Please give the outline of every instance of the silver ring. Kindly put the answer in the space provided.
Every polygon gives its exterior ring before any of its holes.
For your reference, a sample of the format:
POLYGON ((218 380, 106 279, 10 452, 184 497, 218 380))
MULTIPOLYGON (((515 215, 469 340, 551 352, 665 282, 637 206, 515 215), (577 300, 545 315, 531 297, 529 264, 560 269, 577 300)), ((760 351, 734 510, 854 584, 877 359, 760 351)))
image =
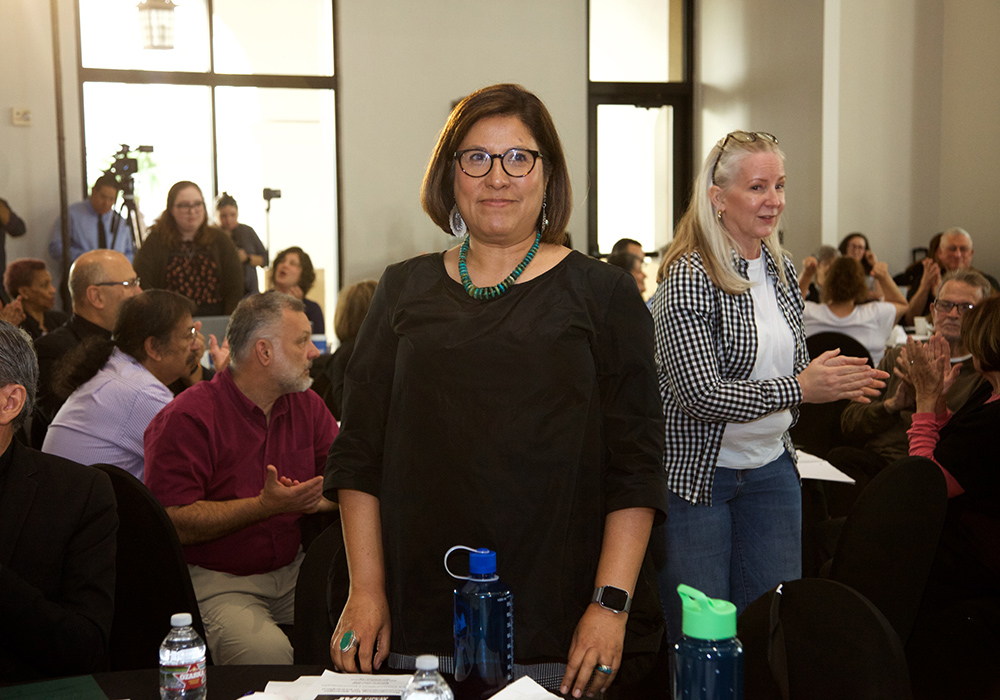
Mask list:
POLYGON ((600 672, 608 675, 612 674, 613 670, 609 665, 600 664, 596 666, 596 670, 600 672))

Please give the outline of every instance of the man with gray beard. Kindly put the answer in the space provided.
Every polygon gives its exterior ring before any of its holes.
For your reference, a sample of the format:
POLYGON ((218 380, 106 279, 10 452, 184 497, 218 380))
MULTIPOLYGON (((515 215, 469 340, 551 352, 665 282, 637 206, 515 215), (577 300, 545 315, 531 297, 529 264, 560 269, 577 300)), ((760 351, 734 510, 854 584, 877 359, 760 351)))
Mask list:
POLYGON ((320 397, 310 390, 309 368, 319 352, 311 341, 311 327, 300 300, 275 292, 248 296, 235 309, 226 332, 231 362, 209 382, 201 382, 179 395, 153 419, 145 433, 145 482, 166 509, 177 530, 191 574, 213 659, 218 664, 292 664, 292 646, 277 625, 293 623, 295 584, 303 555, 299 522, 302 515, 336 508, 322 496, 322 480, 327 454, 337 432, 337 425, 320 397))

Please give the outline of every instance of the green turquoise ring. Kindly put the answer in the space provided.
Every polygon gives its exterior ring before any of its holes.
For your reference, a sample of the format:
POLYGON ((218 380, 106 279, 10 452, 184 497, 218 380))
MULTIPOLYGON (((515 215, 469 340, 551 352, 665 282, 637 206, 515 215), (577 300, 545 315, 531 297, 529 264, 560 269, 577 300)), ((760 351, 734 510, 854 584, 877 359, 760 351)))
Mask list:
POLYGON ((340 641, 339 645, 341 652, 347 652, 353 649, 358 644, 358 639, 354 631, 355 630, 348 630, 343 635, 340 641))

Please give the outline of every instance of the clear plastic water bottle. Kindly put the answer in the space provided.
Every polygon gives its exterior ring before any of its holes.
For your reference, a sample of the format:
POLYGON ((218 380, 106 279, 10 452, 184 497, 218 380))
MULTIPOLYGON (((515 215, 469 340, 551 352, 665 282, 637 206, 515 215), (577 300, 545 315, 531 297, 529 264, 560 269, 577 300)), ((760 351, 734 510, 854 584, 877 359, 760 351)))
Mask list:
POLYGON ((176 613, 171 618, 171 630, 164 640, 159 650, 160 670, 160 700, 204 700, 207 694, 206 669, 206 645, 191 625, 192 617, 190 613, 176 613))
POLYGON ((683 611, 682 623, 683 637, 675 646, 673 693, 673 700, 743 700, 743 647, 736 635, 737 618, 735 605, 728 601, 710 598, 694 588, 681 584, 677 590, 682 599, 683 611))
POLYGON ((438 671, 438 658, 433 655, 421 655, 416 658, 416 671, 411 678, 401 696, 402 700, 454 700, 454 695, 445 680, 438 671))
POLYGON ((469 550, 469 577, 458 576, 447 569, 447 554, 446 569, 453 577, 467 581, 454 591, 455 682, 460 694, 466 698, 490 698, 511 682, 513 667, 513 595, 508 586, 500 581, 497 575, 496 553, 488 549, 473 549, 466 547, 453 547, 448 554, 459 548, 469 550))

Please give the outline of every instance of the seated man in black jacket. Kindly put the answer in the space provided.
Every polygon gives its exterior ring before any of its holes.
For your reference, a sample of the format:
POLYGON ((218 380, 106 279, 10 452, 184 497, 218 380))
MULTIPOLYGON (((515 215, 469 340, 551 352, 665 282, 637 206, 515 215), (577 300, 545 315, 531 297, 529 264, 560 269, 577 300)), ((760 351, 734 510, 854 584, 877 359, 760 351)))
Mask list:
POLYGON ((124 300, 140 293, 139 280, 127 257, 118 251, 99 249, 84 253, 74 262, 69 274, 69 286, 73 307, 73 315, 66 323, 38 339, 35 344, 39 368, 38 399, 31 428, 31 445, 40 450, 49 425, 62 403, 51 390, 55 367, 68 352, 86 339, 92 337, 110 339, 120 305, 124 300))
POLYGON ((0 684, 99 671, 106 658, 114 604, 116 536, 118 522, 115 499, 110 480, 103 472, 26 448, 12 438, 31 411, 35 397, 37 362, 29 339, 23 331, 0 320, 0 630, 0 684))

